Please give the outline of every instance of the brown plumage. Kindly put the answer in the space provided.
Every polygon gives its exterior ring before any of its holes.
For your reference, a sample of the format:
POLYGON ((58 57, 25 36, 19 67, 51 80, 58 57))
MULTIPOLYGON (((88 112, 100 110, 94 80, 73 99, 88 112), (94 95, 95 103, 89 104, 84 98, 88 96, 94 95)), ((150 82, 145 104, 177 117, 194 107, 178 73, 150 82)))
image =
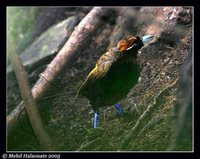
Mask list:
POLYGON ((139 66, 136 61, 137 55, 138 50, 143 46, 142 40, 138 37, 128 36, 120 41, 117 46, 111 49, 100 57, 96 64, 94 69, 90 72, 86 79, 78 91, 78 96, 84 96, 88 98, 95 112, 99 107, 113 105, 126 96, 129 90, 137 83, 139 75, 139 66), (131 46, 135 46, 132 49, 131 46))
POLYGON ((128 48, 133 45, 134 42, 137 42, 137 39, 135 37, 131 36, 127 36, 127 37, 123 39, 117 44, 117 48, 122 52, 126 50, 128 48))

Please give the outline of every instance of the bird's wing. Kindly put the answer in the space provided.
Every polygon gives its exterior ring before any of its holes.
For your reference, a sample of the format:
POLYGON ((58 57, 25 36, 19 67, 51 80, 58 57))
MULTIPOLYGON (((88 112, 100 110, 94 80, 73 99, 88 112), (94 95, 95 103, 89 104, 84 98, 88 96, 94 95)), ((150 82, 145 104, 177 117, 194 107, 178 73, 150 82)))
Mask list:
POLYGON ((78 93, 79 97, 80 95, 84 94, 84 93, 89 87, 90 86, 98 80, 105 76, 108 71, 112 65, 116 60, 116 58, 113 52, 105 52, 107 53, 103 54, 97 62, 95 67, 89 74, 84 82, 81 86, 78 91, 78 93))

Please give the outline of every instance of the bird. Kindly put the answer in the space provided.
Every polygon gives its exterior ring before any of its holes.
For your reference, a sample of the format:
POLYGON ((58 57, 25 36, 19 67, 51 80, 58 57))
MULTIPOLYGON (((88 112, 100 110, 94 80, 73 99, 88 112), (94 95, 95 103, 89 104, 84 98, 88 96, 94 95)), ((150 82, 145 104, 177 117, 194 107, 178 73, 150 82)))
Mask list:
POLYGON ((97 61, 95 66, 92 70, 88 75, 85 80, 80 87, 77 92, 78 97, 84 97, 88 98, 91 105, 94 111, 94 128, 97 128, 98 122, 98 112, 99 108, 114 105, 117 109, 119 114, 124 114, 123 110, 118 103, 121 100, 126 97, 128 93, 134 86, 138 81, 140 74, 140 70, 139 65, 137 61, 137 56, 139 48, 140 49, 145 45, 143 44, 153 38, 153 35, 146 35, 141 38, 138 36, 135 37, 131 35, 129 35, 124 38, 118 42, 117 46, 110 49, 100 57, 97 61))

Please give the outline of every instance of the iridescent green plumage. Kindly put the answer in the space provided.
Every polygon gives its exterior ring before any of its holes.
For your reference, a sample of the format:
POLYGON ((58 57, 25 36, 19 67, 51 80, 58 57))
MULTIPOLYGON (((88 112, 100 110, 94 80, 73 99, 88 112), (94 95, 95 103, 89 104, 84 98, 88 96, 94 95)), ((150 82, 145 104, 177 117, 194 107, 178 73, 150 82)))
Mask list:
MULTIPOLYGON (((129 36, 129 37, 120 41, 123 43, 123 50, 119 42, 118 46, 111 49, 100 57, 100 58, 97 62, 95 67, 90 73, 87 77, 85 81, 80 88, 78 92, 78 96, 84 96, 88 98, 95 112, 99 107, 113 105, 123 98, 125 98, 130 89, 137 83, 139 76, 140 72, 139 67, 136 60, 138 51, 143 45, 142 40, 138 37, 134 38, 129 36), (131 44, 133 47, 128 50, 123 51, 125 42, 130 39, 130 40, 131 44)), ((127 48, 130 47, 130 43, 127 43, 127 48)))

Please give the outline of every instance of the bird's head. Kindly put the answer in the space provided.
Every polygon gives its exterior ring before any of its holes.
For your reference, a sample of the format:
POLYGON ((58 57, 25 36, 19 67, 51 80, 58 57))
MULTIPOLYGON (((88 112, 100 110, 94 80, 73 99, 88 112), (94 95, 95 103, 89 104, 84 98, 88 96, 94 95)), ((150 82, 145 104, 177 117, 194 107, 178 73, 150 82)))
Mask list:
POLYGON ((138 36, 135 37, 130 35, 126 37, 118 42, 117 46, 118 50, 120 50, 122 52, 127 50, 131 50, 130 49, 139 45, 143 46, 143 42, 144 43, 148 41, 153 38, 153 35, 150 35, 144 36, 141 38, 138 36))

